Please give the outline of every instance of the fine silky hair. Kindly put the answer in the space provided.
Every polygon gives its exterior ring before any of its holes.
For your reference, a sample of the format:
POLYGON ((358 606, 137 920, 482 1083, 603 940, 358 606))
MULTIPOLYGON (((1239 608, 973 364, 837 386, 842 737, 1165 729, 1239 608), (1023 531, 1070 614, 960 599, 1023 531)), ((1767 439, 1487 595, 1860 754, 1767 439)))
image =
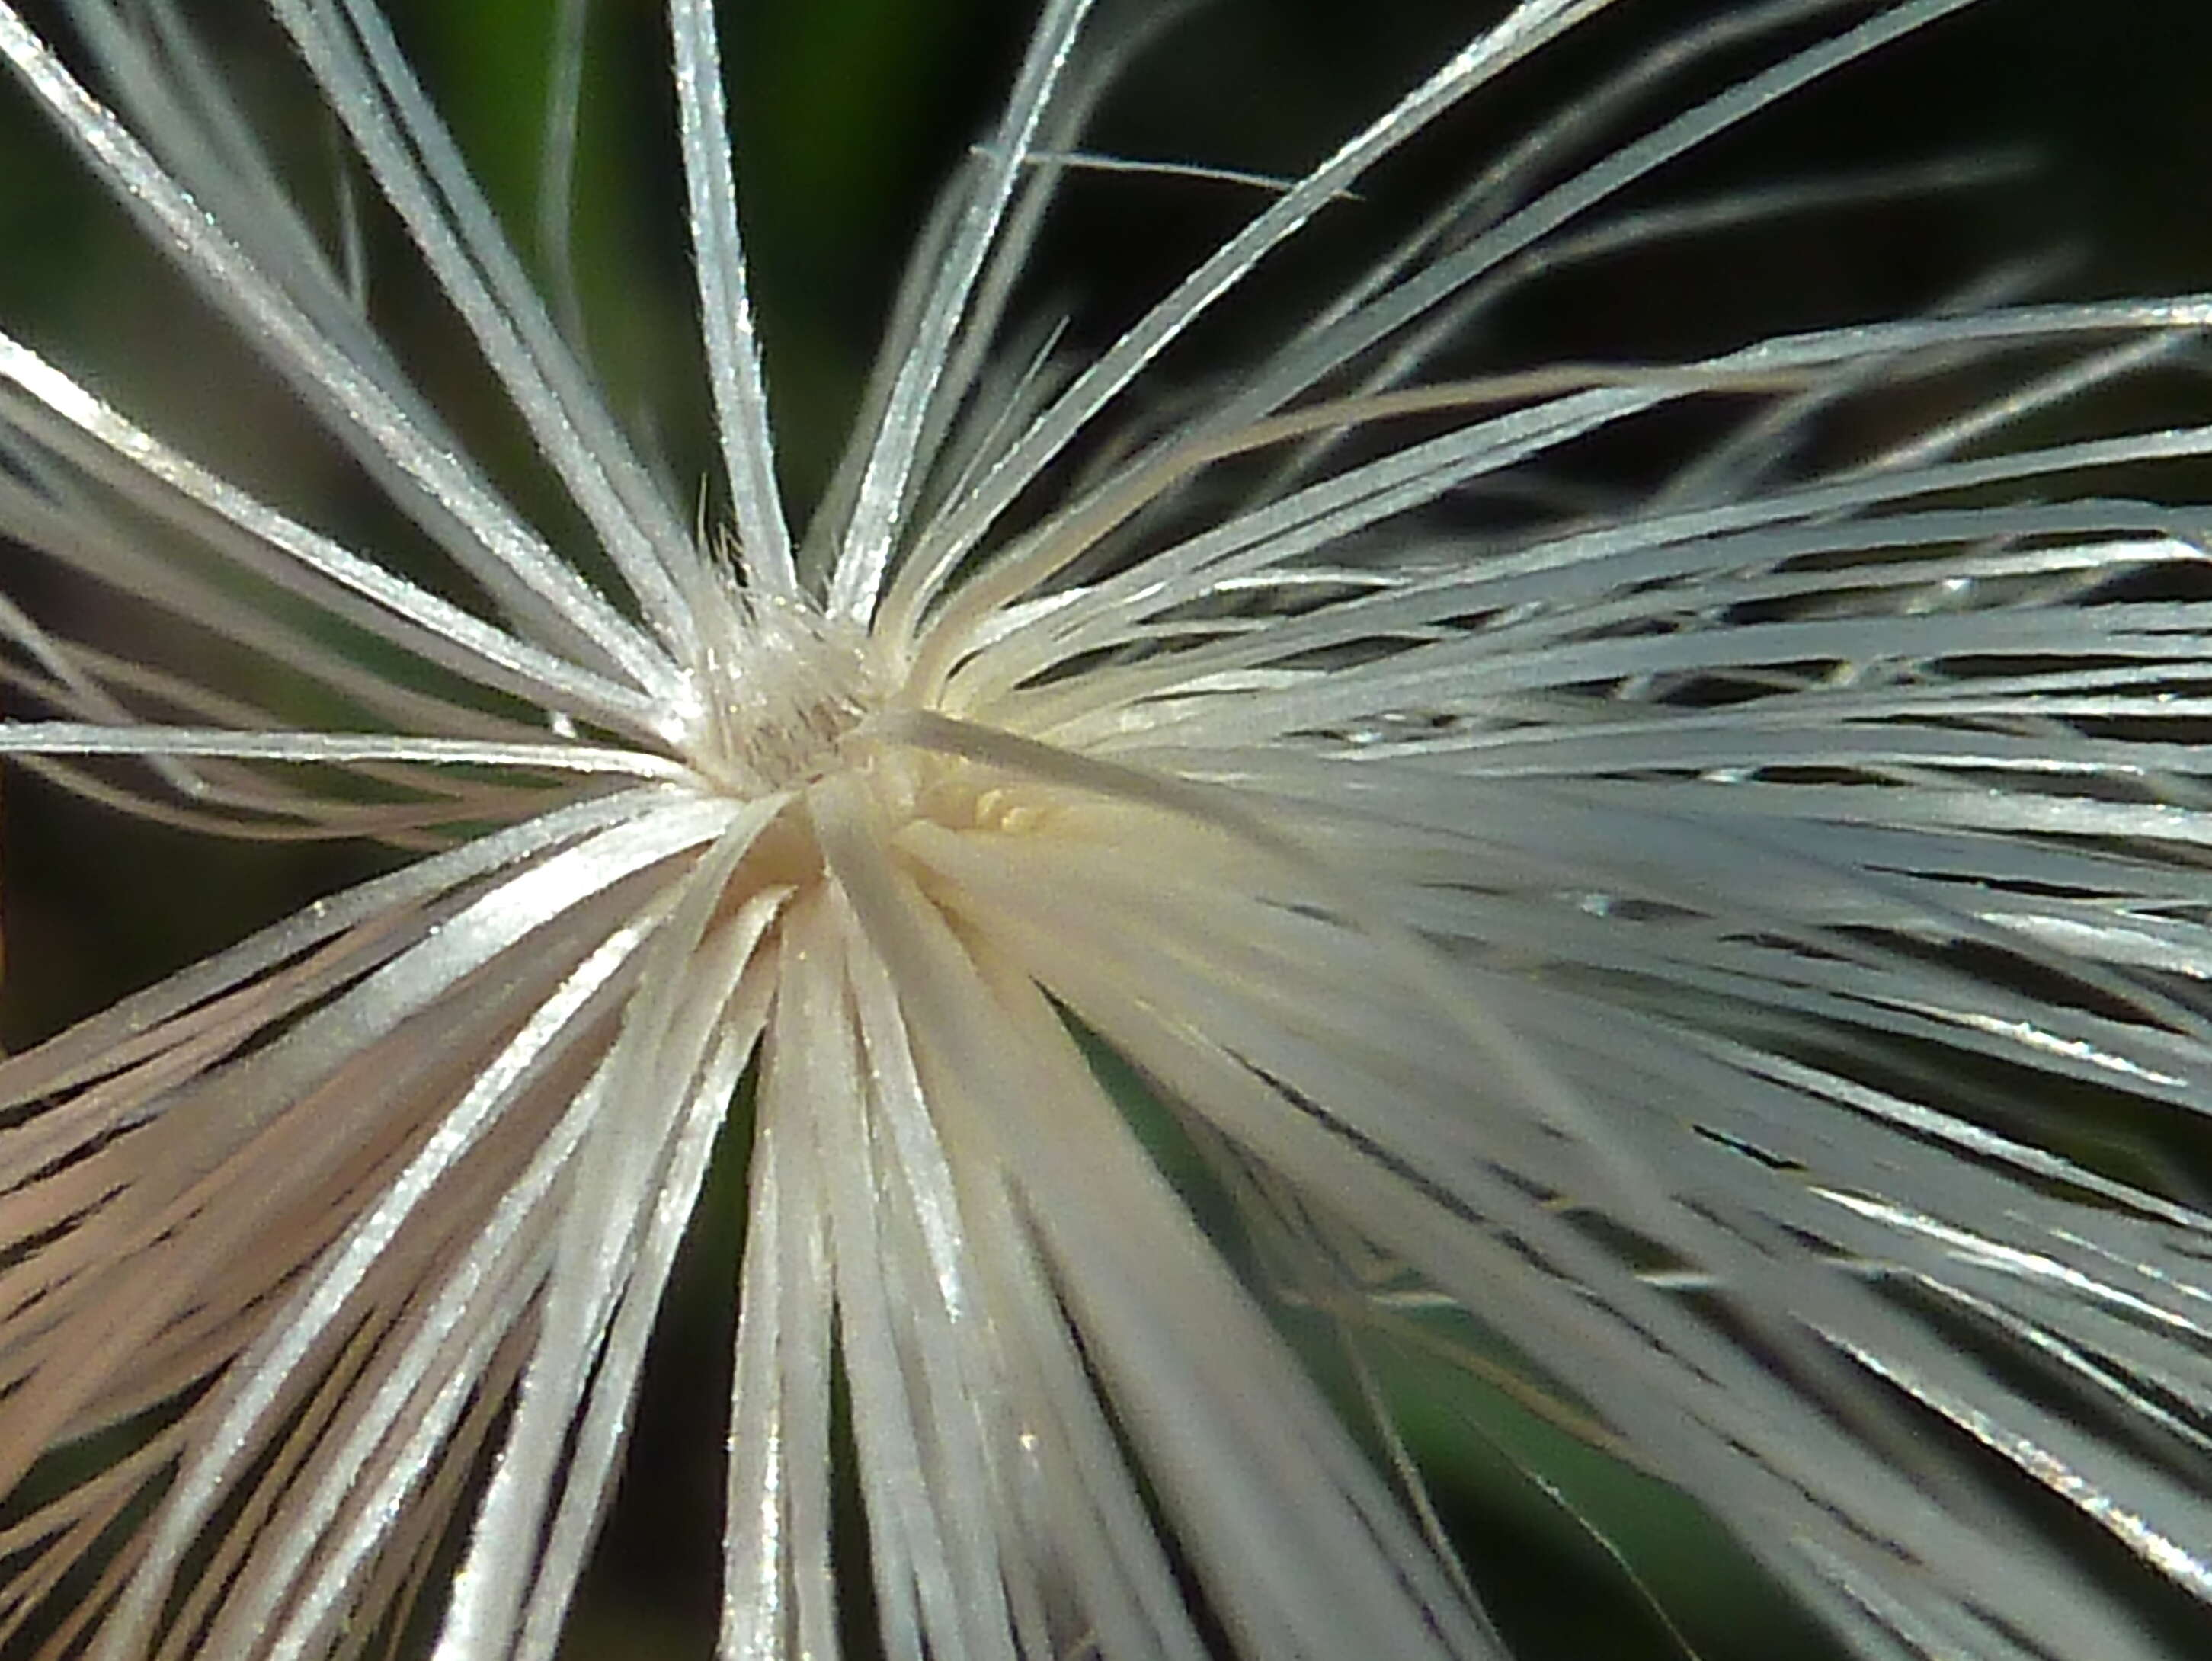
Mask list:
MULTIPOLYGON (((210 902, 217 943, 0 1058, 0 1658, 507 1659, 617 1647, 756 1658, 1509 1658, 1573 1652, 2156 1661, 2212 1652, 2212 994, 2209 294, 2125 291, 2061 216, 2069 175, 2008 133, 1900 155, 1863 106, 1915 58, 2006 74, 1956 43, 2035 0, 1496 0, 1441 9, 1418 63, 1351 5, 1330 96, 1280 105, 1265 78, 1315 8, 1042 0, 986 83, 900 256, 848 284, 777 262, 841 163, 772 142, 777 27, 852 17, 857 99, 952 17, 785 0, 384 9, 374 0, 0 0, 0 193, 64 174, 153 274, 0 318, 0 816, 64 795, 263 879, 210 902), (583 1634, 577 1593, 614 1506, 659 1503, 638 1444, 641 1381, 671 1374, 714 1409, 678 1462, 719 1504, 667 1510, 702 1566, 712 1630, 583 1634), (534 89, 502 114, 441 45, 472 23, 527 45, 534 89), (1529 1588, 1523 1530, 1626 1614, 1595 1640, 1529 1588), (1674 1537, 1767 1613, 1749 1641, 1652 1563, 1674 1537), (805 284, 871 297, 873 347, 808 339, 805 284), (141 362, 87 320, 127 302, 141 362), (1182 147, 1147 88, 1200 102, 1182 147), (1823 108, 1843 151, 1804 160, 1823 108)), ((12 939, 8 975, 33 1008, 65 1005, 67 959, 12 939)), ((127 857, 86 879, 87 916, 179 879, 127 857)))

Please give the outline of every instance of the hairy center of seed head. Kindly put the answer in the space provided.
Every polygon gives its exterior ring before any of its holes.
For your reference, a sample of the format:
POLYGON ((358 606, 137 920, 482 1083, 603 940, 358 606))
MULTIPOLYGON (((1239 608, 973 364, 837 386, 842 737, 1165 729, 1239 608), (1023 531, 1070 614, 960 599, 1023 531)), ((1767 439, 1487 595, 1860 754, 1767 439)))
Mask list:
POLYGON ((747 795, 795 788, 821 776, 836 766, 840 741, 880 703, 879 677, 872 666, 865 633, 854 625, 834 621, 804 602, 735 595, 725 623, 703 648, 701 726, 696 747, 696 764, 725 789, 747 795))

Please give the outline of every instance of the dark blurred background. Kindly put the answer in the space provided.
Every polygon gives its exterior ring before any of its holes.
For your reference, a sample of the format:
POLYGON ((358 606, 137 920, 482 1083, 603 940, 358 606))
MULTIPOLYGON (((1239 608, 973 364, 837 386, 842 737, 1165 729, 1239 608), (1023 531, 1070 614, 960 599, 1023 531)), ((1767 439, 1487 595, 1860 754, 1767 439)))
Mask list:
MULTIPOLYGON (((2203 189, 2212 153, 2212 9, 2198 0, 1983 0, 1648 181, 1632 198, 1650 204, 1760 183, 1973 155, 2019 165, 1983 189, 1768 224, 1602 265, 1530 292, 1479 345, 1485 363, 1673 354, 1932 305, 2000 264, 2048 254, 2050 292, 2076 296, 2212 288, 2212 233, 2203 189)), ((1014 0, 744 0, 723 6, 747 231, 787 487, 805 505, 832 467, 908 244, 937 187, 996 111, 1031 11, 1014 0)), ((299 423, 287 393, 165 272, 11 86, 0 99, 0 324, 83 374, 154 426, 321 524, 380 550, 397 530, 340 457, 299 423)), ((1411 1427, 1505 1625, 1540 1656, 1814 1656, 1820 1643, 1685 1507, 1534 1424, 1470 1423, 1445 1393, 1411 1427), (1611 1536, 1644 1586, 1539 1490, 1506 1473, 1497 1446, 1542 1463, 1611 1536)), ((0 1043, 17 1048, 368 867, 356 849, 213 843, 127 822, 11 773, 0 786, 0 922, 6 930, 0 1043)), ((1211 0, 1135 63, 1090 141, 1102 153, 1289 175, 1302 170, 1498 9, 1479 0, 1211 0)), ((599 0, 591 18, 572 256, 590 342, 613 404, 711 514, 713 447, 694 338, 660 9, 649 0, 599 0)), ((709 1652, 728 1338, 738 1229, 732 1173, 689 1248, 648 1383, 638 1438, 568 1652, 581 1661, 709 1652)), ((1340 267, 1611 65, 1727 7, 1623 0, 1610 13, 1425 138, 1168 365, 1169 377, 1195 386, 1279 334, 1340 267)), ((1249 186, 1103 172, 1073 182, 1039 255, 1029 304, 1069 313, 1071 344, 1103 340, 1258 204, 1249 186)), ((546 0, 408 0, 388 9, 516 239, 532 243, 552 9, 546 0)), ((562 510, 392 225, 367 216, 378 321, 516 500, 556 527, 562 510)), ((200 17, 302 195, 328 209, 339 146, 273 30, 247 6, 201 4, 200 17)), ((96 630, 101 600, 69 593, 23 551, 0 545, 9 592, 96 630)), ((1626 115, 1626 137, 1771 52, 1728 57, 1626 115)))

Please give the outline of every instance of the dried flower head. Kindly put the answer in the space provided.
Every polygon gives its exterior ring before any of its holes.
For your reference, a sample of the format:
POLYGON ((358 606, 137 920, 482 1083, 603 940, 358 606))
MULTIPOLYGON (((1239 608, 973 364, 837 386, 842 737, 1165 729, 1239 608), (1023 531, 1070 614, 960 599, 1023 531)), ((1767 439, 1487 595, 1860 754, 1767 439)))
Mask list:
MULTIPOLYGON (((721 457, 708 534, 597 389, 573 295, 540 295, 374 0, 270 0, 361 186, 314 200, 175 0, 74 0, 58 41, 0 0, 0 55, 92 174, 254 346, 395 514, 347 540, 223 473, 21 338, 0 333, 0 519, 12 571, 43 561, 166 620, 162 650, 120 654, 46 614, 44 578, 0 600, 0 677, 34 712, 0 725, 0 754, 139 814, 241 838, 380 843, 379 871, 0 1065, 0 1648, 44 1656, 272 1658, 376 1653, 422 1633, 441 1661, 552 1655, 622 1458, 648 1339, 720 1146, 743 1171, 718 1653, 756 1657, 1502 1657, 1510 1650, 1407 1437, 1408 1378, 1572 1436, 1699 1506, 1856 1654, 2121 1660, 2163 1653, 2126 1570, 2212 1598, 2212 1227, 2187 1174, 2106 1145, 2183 1139, 2211 1099, 2203 508, 2166 505, 2212 431, 2100 417, 2094 393, 2196 350, 2212 300, 2019 306, 2000 283, 1907 319, 1736 341, 1701 356, 1526 366, 1497 355, 1498 307, 1562 268, 1869 194, 1863 179, 1661 203, 1624 196, 1672 161, 1968 1, 1770 0, 1721 10, 1608 69, 1227 375, 1181 374, 1174 349, 1346 212, 1432 125, 1582 40, 1607 0, 1520 0, 1294 178, 1207 180, 1251 211, 1158 299, 1081 347, 1048 327, 1022 281, 1056 189, 1118 162, 1082 149, 1095 108, 1178 20, 1045 0, 1003 108, 924 228, 847 454, 802 535, 788 518, 750 299, 712 0, 667 7, 702 358, 721 457), (448 426, 432 370, 386 331, 360 258, 389 216, 452 311, 563 500, 529 516, 448 426), (1592 490, 1589 459, 1625 440, 1632 484, 1592 490)), ((572 149, 584 8, 559 8, 552 201, 572 149)))

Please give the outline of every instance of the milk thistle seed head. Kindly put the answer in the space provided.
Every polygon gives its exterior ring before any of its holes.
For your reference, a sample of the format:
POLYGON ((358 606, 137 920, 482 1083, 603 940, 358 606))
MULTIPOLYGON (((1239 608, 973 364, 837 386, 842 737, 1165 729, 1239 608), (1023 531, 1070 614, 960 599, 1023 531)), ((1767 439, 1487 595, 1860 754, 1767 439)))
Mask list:
POLYGON ((1116 102, 1205 11, 1044 0, 994 116, 921 228, 842 460, 791 491, 792 380, 760 337, 744 251, 750 173, 711 0, 671 0, 660 28, 696 296, 695 373, 720 458, 703 489, 620 414, 589 349, 611 324, 563 252, 593 106, 584 0, 552 4, 540 249, 521 255, 374 0, 268 0, 280 54, 229 67, 244 9, 70 0, 50 28, 0 0, 0 46, 22 105, 254 354, 372 513, 296 490, 290 429, 249 455, 0 317, 0 756, 108 806, 199 834, 371 850, 328 895, 0 1065, 0 1653, 50 1658, 551 1657, 621 1473, 649 1344, 687 1236, 732 1305, 715 1653, 724 1658, 1502 1658, 1544 1646, 1449 1450, 1590 1546, 1662 1654, 1707 1652, 1636 1551, 1638 1507, 1695 1529, 1799 1610, 1787 1645, 1851 1655, 2122 1661, 2203 1652, 2212 1633, 2212 1233, 2201 1175, 2212 1074, 2206 425, 2143 417, 2121 386, 2199 411, 2210 297, 2033 301, 2024 268, 1964 280, 1905 315, 1769 332, 1726 304, 1661 350, 1547 362, 1516 345, 1526 297, 1608 268, 1987 181, 2005 157, 1705 189, 1681 165, 1971 7, 1972 0, 1751 0, 1652 29, 1625 0, 1491 0, 1440 59, 1281 175, 1109 143, 1116 102), (1038 271, 1060 198, 1096 189, 1220 216, 1172 276, 1107 326, 1038 271), (475 377, 527 445, 483 441, 475 377), (313 145, 281 107, 312 89, 313 145), (1308 285, 1291 319, 1252 296, 1308 285))

